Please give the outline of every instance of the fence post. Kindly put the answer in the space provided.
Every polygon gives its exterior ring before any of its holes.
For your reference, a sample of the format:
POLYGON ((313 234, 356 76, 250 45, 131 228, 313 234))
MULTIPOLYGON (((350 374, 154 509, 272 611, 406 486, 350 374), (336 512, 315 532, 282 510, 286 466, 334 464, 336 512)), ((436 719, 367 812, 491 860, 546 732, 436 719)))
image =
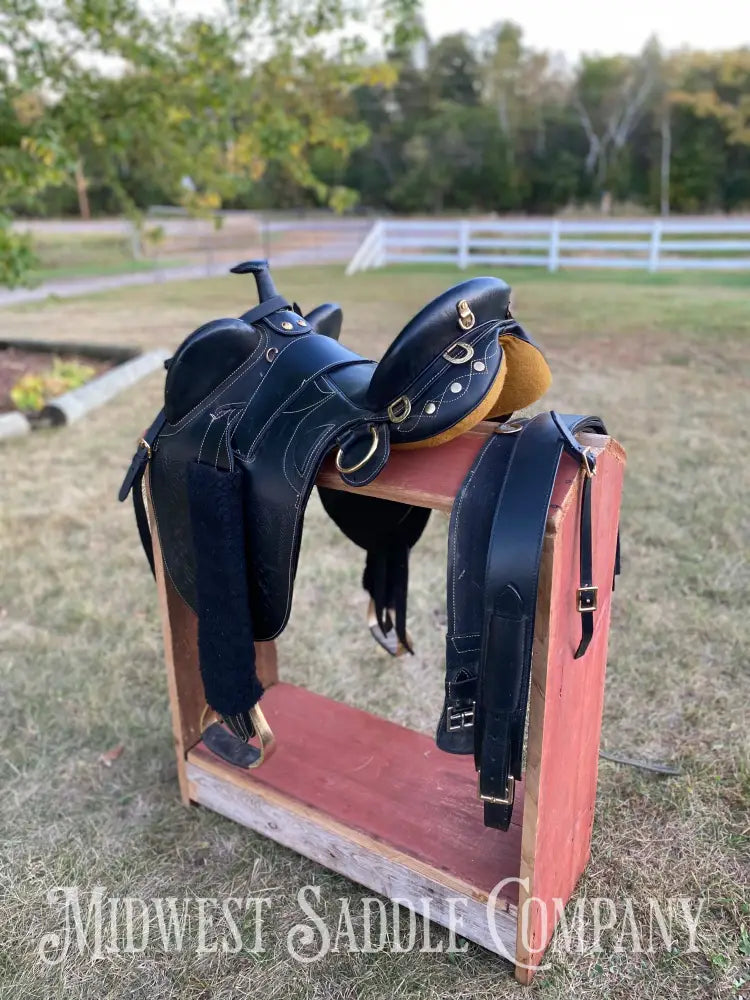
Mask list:
POLYGON ((373 252, 368 263, 374 268, 381 268, 387 263, 386 244, 386 224, 384 220, 380 219, 377 224, 375 235, 373 252))
POLYGON ((377 219, 372 225, 367 234, 350 261, 346 269, 345 274, 350 276, 358 271, 366 269, 371 266, 374 248, 378 241, 379 235, 379 228, 382 224, 382 220, 377 219))
POLYGON ((469 254, 469 246, 470 224, 468 220, 465 219, 460 222, 459 227, 457 257, 457 264, 460 269, 465 270, 468 264, 469 254))
POLYGON ((555 219, 551 223, 549 248, 548 253, 548 271, 552 273, 556 272, 559 268, 559 252, 560 224, 559 220, 555 219))
POLYGON ((658 270, 659 263, 660 243, 662 228, 662 221, 659 219, 654 219, 652 226, 648 263, 648 269, 652 274, 658 270))

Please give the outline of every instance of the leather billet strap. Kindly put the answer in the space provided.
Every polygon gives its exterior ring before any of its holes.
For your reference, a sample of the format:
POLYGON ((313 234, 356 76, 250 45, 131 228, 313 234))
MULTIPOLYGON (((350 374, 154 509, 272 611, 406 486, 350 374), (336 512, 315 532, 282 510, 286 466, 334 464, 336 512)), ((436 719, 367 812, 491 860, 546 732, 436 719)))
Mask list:
POLYGON ((573 435, 581 431, 606 432, 599 418, 545 414, 499 427, 478 455, 454 504, 450 530, 448 595, 449 621, 446 660, 446 700, 436 736, 439 747, 455 753, 474 753, 486 825, 507 830, 511 818, 515 781, 521 777, 524 734, 540 563, 549 505, 562 452, 567 450, 586 470, 582 500, 581 585, 575 597, 582 616, 582 638, 575 656, 583 655, 593 632, 595 593, 591 579, 591 477, 596 469, 594 459, 573 435))
POLYGON ((160 410, 155 419, 138 442, 137 448, 119 491, 118 500, 123 503, 132 490, 136 523, 143 548, 153 575, 155 576, 155 569, 152 538, 142 490, 142 480, 160 433, 166 422, 164 410, 160 410))

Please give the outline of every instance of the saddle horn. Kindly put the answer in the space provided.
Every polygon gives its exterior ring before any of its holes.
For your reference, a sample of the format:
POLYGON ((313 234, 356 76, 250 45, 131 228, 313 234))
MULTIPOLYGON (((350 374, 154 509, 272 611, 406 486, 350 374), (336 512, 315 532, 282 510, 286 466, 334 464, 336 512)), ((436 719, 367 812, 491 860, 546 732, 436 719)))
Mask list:
POLYGON ((239 263, 230 269, 231 273, 240 274, 252 273, 255 278, 259 301, 263 303, 279 295, 269 269, 269 260, 252 260, 239 263))

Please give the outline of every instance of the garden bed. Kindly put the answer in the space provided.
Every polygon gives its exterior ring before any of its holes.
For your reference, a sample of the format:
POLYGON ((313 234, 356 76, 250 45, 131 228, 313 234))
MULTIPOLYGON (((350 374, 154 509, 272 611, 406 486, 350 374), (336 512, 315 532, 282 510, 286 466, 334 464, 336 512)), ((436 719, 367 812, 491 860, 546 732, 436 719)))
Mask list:
POLYGON ((0 339, 0 438, 20 435, 37 428, 71 423, 161 366, 168 353, 165 349, 156 349, 144 354, 133 348, 96 344, 0 339))

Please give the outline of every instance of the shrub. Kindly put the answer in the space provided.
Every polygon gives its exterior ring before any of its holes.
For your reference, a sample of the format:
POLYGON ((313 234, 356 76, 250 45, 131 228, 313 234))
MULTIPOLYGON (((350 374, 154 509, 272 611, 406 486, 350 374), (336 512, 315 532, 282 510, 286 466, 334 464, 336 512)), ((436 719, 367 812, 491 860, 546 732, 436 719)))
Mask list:
POLYGON ((96 370, 91 366, 74 361, 66 361, 55 357, 51 370, 39 373, 29 373, 21 377, 11 389, 10 396, 16 408, 22 411, 40 411, 47 401, 63 393, 79 387, 89 380, 96 370))

